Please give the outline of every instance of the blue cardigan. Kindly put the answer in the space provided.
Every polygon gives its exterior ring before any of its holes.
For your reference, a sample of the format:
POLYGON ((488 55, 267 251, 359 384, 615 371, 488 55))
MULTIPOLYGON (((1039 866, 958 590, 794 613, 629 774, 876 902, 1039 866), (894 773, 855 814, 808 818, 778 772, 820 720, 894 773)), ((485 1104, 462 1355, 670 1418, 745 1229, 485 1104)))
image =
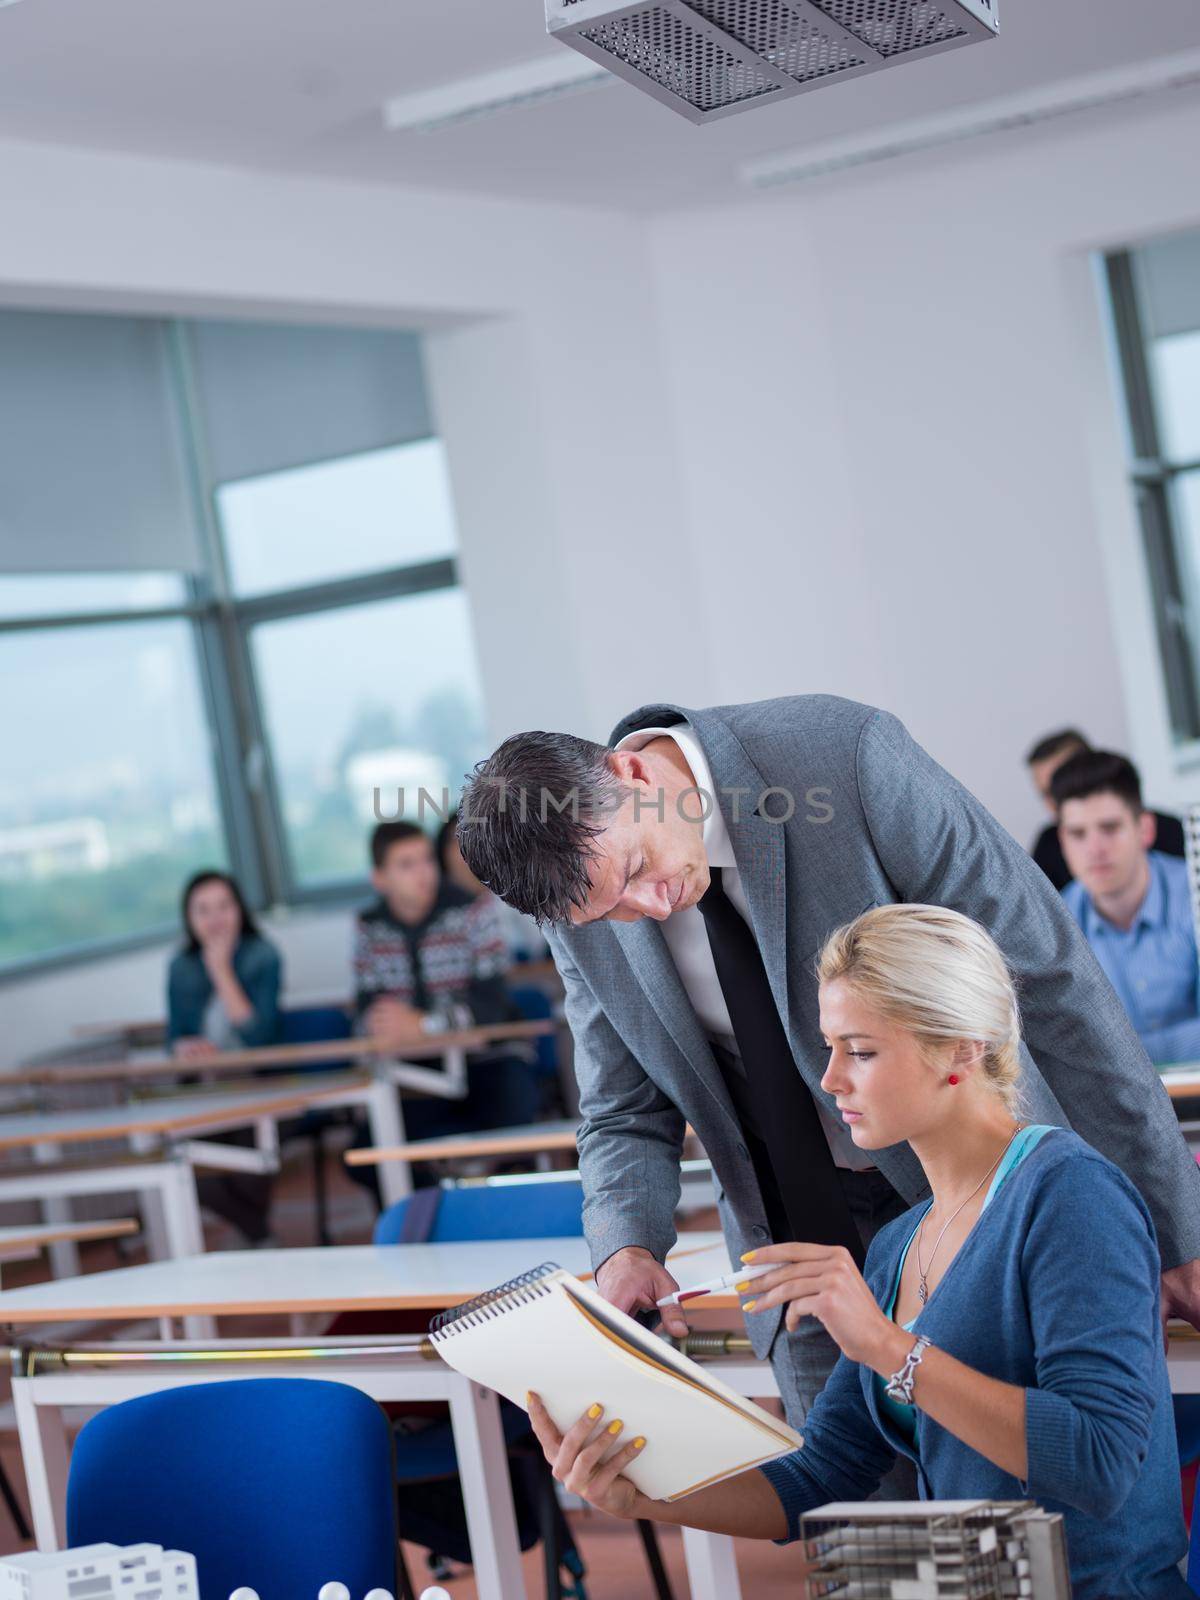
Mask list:
MULTIPOLYGON (((278 1043, 282 1028, 279 1004, 282 970, 280 954, 271 943, 259 936, 239 941, 233 957, 234 972, 254 1010, 254 1016, 235 1030, 246 1048, 278 1043)), ((204 1014, 213 993, 213 986, 200 954, 180 950, 171 961, 168 974, 168 1041, 203 1034, 204 1014)))
MULTIPOLYGON (((1150 1215, 1133 1185, 1115 1166, 1068 1130, 1056 1129, 1015 1169, 978 1221, 913 1326, 934 1344, 972 1368, 1025 1389, 1029 1480, 1020 1483, 919 1410, 919 1375, 915 1441, 910 1446, 879 1409, 873 1370, 841 1358, 806 1420, 803 1449, 763 1468, 788 1513, 789 1537, 796 1537, 798 1515, 828 1502, 868 1498, 898 1454, 916 1461, 922 1498, 1029 1498, 1064 1515, 1075 1600, 1111 1600, 1115 1596, 1186 1600, 1191 1594, 1176 1566, 1186 1553, 1174 1426, 1159 1312, 1160 1263, 1150 1215)), ((887 1304, 903 1248, 924 1206, 918 1206, 881 1230, 868 1251, 864 1274, 879 1303, 887 1304)))

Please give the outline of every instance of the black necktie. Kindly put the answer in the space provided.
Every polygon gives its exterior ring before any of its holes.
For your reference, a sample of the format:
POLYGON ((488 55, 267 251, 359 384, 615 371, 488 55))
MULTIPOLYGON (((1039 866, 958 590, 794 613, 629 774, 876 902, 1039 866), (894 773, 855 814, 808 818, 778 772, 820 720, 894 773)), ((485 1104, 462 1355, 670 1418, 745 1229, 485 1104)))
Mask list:
POLYGON ((860 1263, 864 1249, 844 1196, 815 1104, 796 1064, 753 932, 724 891, 720 868, 712 869, 711 884, 699 904, 741 1058, 740 1064, 726 1051, 715 1052, 743 1127, 774 1239, 846 1246, 860 1263))

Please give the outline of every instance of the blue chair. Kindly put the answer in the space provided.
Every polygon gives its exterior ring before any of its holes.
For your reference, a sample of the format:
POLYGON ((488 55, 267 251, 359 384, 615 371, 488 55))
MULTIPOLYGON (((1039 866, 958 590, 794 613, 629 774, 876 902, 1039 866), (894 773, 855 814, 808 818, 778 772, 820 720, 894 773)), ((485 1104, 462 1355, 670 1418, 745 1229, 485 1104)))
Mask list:
MULTIPOLYGON (((509 995, 524 1021, 550 1020, 553 1016, 553 1008, 549 997, 544 991, 533 985, 510 986, 509 995)), ((553 1033, 537 1037, 534 1041, 539 1075, 557 1085, 559 1080, 557 1042, 553 1033)))
POLYGON ((140 1397, 112 1406, 85 1423, 72 1452, 67 1495, 68 1544, 153 1542, 196 1555, 201 1600, 226 1600, 237 1586, 251 1585, 263 1600, 309 1600, 331 1579, 345 1583, 356 1597, 375 1587, 410 1595, 399 1562, 392 1434, 380 1407, 357 1389, 338 1383, 308 1379, 264 1378, 197 1384, 140 1397))
MULTIPOLYGON (((532 1177, 528 1180, 473 1184, 418 1192, 383 1211, 375 1226, 374 1244, 387 1245, 405 1242, 449 1242, 582 1236, 583 1187, 578 1177, 532 1177), (416 1229, 408 1225, 411 1217, 419 1221, 416 1229)), ((555 1483, 524 1412, 502 1400, 500 1417, 511 1460, 529 1471, 544 1556, 547 1600, 561 1600, 563 1568, 572 1576, 571 1594, 585 1600, 584 1567, 558 1503, 555 1483)), ((397 1474, 401 1485, 457 1478, 457 1459, 450 1424, 441 1423, 419 1433, 396 1440, 397 1474)), ((674 1600, 652 1522, 636 1523, 658 1600, 674 1600)), ((404 1536, 424 1543, 419 1531, 407 1529, 404 1536)))
MULTIPOLYGON (((316 1226, 316 1243, 329 1246, 332 1242, 329 1226, 324 1137, 327 1130, 348 1120, 345 1112, 312 1110, 285 1127, 285 1136, 303 1139, 310 1143, 316 1226)), ((303 1044, 348 1038, 353 1030, 348 1011, 338 1006, 312 1006, 285 1009, 281 1016, 281 1042, 285 1044, 303 1044)), ((340 1070, 352 1065, 347 1059, 285 1069, 291 1072, 316 1073, 340 1070)))
MULTIPOLYGON (((286 1008, 281 1015, 281 1044, 303 1044, 350 1038, 352 1031, 351 1019, 345 1008, 332 1005, 286 1008)), ((286 1069, 290 1072, 325 1072, 338 1069, 351 1064, 347 1061, 334 1061, 286 1069)))
MULTIPOLYGON (((580 1180, 532 1178, 528 1181, 470 1184, 437 1190, 436 1212, 430 1227, 422 1230, 424 1242, 451 1242, 550 1237, 581 1237, 583 1195, 580 1180)), ((419 1197, 409 1196, 382 1212, 373 1231, 376 1246, 401 1243, 411 1206, 428 1204, 423 1191, 419 1197)))

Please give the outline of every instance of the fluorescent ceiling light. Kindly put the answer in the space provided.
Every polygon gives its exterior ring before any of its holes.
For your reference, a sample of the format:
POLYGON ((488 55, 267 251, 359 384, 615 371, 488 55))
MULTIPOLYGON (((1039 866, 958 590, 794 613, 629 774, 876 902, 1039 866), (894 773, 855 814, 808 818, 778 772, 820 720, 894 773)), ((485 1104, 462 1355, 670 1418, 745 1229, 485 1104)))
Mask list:
POLYGON ((981 102, 964 110, 891 125, 863 135, 789 151, 751 161, 738 169, 741 182, 751 187, 764 188, 808 180, 845 170, 1164 92, 1200 87, 1200 50, 1154 59, 1137 65, 1060 82, 1028 92, 981 102))
POLYGON ((551 56, 390 99, 383 107, 384 126, 391 131, 413 131, 428 132, 465 121, 586 89, 612 80, 612 74, 592 61, 560 51, 551 56))

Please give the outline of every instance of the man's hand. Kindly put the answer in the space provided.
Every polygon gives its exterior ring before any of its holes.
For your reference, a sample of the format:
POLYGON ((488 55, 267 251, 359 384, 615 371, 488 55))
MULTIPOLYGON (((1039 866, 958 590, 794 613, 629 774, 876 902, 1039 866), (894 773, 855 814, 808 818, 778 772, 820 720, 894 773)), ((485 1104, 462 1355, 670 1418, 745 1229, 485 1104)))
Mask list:
POLYGON ((176 1039, 173 1049, 174 1056, 178 1059, 189 1061, 201 1061, 217 1057, 219 1052, 215 1044, 207 1038, 196 1036, 187 1036, 176 1039))
POLYGON ((395 998, 385 996, 376 1000, 367 1011, 365 1019, 367 1031, 371 1037, 389 1045, 400 1046, 419 1042, 427 1038, 422 1029, 424 1013, 395 998))
MULTIPOLYGON (((670 1274, 647 1250, 640 1247, 628 1247, 614 1253, 601 1266, 595 1276, 596 1285, 603 1297, 619 1309, 628 1313, 655 1309, 658 1300, 677 1291, 679 1286, 670 1274)), ((688 1325, 679 1306, 658 1307, 664 1329, 674 1337, 687 1336, 688 1325)))
POLYGON ((1161 1288, 1161 1306, 1164 1324, 1169 1317, 1179 1317, 1200 1331, 1200 1258, 1163 1272, 1161 1288))

